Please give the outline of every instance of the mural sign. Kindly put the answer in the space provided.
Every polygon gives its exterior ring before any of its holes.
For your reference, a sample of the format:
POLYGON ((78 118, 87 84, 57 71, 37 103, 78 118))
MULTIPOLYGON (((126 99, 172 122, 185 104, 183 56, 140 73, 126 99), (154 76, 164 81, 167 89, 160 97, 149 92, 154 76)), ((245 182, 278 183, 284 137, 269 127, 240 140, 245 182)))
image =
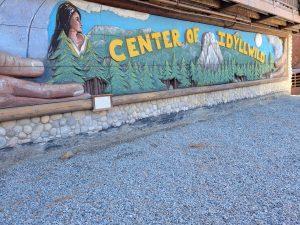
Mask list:
MULTIPOLYGON (((61 1, 54 5, 49 19, 48 32, 49 44, 48 53, 39 71, 33 72, 25 75, 31 77, 43 76, 42 83, 36 83, 36 81, 26 81, 10 77, 9 72, 2 74, 7 76, 4 80, 14 86, 13 91, 21 87, 23 91, 11 92, 7 93, 3 90, 0 94, 14 97, 14 106, 29 103, 34 99, 41 99, 33 103, 43 102, 50 99, 64 99, 87 96, 82 93, 96 95, 105 93, 117 95, 202 86, 263 79, 284 75, 283 67, 284 61, 283 43, 281 39, 275 36, 245 32, 204 24, 166 18, 158 16, 110 7, 78 0, 61 1), (26 86, 30 87, 27 91, 26 86)), ((0 107, 8 106, 6 100, 0 107)))

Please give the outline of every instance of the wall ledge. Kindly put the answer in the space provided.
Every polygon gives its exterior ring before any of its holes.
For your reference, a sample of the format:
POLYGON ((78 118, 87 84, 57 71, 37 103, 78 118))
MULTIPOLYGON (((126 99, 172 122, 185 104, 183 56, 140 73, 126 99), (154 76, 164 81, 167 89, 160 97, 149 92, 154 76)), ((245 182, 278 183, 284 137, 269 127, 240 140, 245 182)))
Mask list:
MULTIPOLYGON (((221 91, 232 89, 249 87, 254 86, 271 83, 275 83, 279 82, 288 81, 289 77, 283 77, 279 78, 276 78, 242 82, 200 87, 196 87, 181 89, 177 89, 165 91, 143 93, 117 96, 112 97, 113 106, 125 105, 128 104, 144 102, 162 99, 184 96, 221 91)), ((72 112, 76 111, 91 110, 93 106, 91 98, 86 100, 81 100, 64 102, 44 104, 40 105, 19 107, 12 108, 0 109, 0 122, 9 121, 42 116, 72 112)))

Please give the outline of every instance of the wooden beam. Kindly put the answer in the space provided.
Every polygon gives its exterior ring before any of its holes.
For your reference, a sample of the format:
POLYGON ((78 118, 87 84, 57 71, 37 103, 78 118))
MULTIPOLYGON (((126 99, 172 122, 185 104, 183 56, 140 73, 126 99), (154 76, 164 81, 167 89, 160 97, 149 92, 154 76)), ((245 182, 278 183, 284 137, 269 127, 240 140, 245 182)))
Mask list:
POLYGON ((5 121, 16 120, 26 118, 39 117, 37 116, 49 115, 65 113, 69 112, 85 110, 89 110, 92 109, 92 102, 89 98, 89 100, 82 100, 65 102, 55 103, 46 104, 30 106, 17 107, 13 108, 0 109, 0 120, 1 122, 5 121))
POLYGON ((289 29, 294 27, 300 24, 290 23, 292 22, 287 22, 285 26, 279 26, 279 29, 289 29))
POLYGON ((286 26, 287 22, 278 18, 273 17, 268 19, 267 19, 260 22, 261 23, 268 25, 272 24, 282 26, 286 26))
MULTIPOLYGON (((237 83, 232 83, 219 85, 200 87, 196 87, 181 89, 177 89, 166 91, 155 92, 136 94, 117 96, 112 97, 113 106, 117 106, 126 104, 130 104, 144 102, 177 97, 197 94, 228 90, 238 88, 242 88, 265 84, 286 81, 289 77, 282 77, 280 78, 276 78, 253 81, 249 81, 237 83)), ((89 100, 84 100, 65 102, 47 104, 31 106, 18 107, 14 108, 0 109, 0 122, 23 119, 26 118, 38 117, 46 115, 51 115, 72 112, 76 111, 91 110, 93 106, 92 99, 87 99, 89 100)))
POLYGON ((269 19, 277 17, 274 15, 268 14, 266 15, 261 15, 259 19, 252 19, 252 22, 259 23, 269 19))
POLYGON ((219 26, 225 26, 225 21, 234 23, 234 25, 230 28, 234 29, 246 31, 251 32, 257 32, 264 33, 281 37, 287 37, 288 33, 287 31, 283 31, 278 29, 274 29, 264 25, 260 24, 251 24, 235 22, 234 20, 228 21, 228 19, 219 17, 220 18, 212 17, 195 13, 172 8, 160 5, 158 5, 147 2, 127 0, 109 1, 111 0, 86 0, 88 1, 103 4, 110 6, 132 10, 138 11, 155 15, 184 20, 194 22, 204 23, 219 26))
MULTIPOLYGON (((217 9, 220 8, 221 4, 219 0, 190 0, 188 1, 193 3, 200 4, 210 7, 215 8, 217 9)), ((151 2, 151 0, 148 1, 151 2)))
POLYGON ((218 11, 223 12, 231 8, 235 7, 239 5, 238 3, 230 2, 222 2, 220 8, 219 7, 218 11))
POLYGON ((237 14, 243 16, 250 18, 257 19, 261 18, 259 13, 254 11, 250 9, 245 8, 240 5, 239 6, 232 8, 227 9, 226 12, 227 13, 237 14))

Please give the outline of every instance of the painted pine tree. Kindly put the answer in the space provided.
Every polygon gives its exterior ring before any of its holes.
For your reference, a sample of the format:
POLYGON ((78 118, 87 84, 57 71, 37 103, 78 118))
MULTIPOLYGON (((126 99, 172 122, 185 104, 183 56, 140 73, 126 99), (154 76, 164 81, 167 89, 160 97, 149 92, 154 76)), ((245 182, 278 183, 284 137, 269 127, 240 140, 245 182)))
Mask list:
POLYGON ((110 65, 107 59, 103 59, 102 64, 103 71, 103 75, 104 79, 108 81, 109 83, 111 79, 110 74, 110 65))
POLYGON ((202 86, 206 85, 207 73, 205 72, 203 67, 198 63, 196 65, 196 73, 195 77, 196 77, 197 86, 202 86))
POLYGON ((157 62, 153 62, 152 65, 151 71, 153 75, 157 76, 155 77, 160 77, 160 73, 159 66, 155 63, 157 62))
POLYGON ((163 80, 167 80, 172 79, 172 71, 170 66, 168 62, 169 61, 166 61, 162 71, 162 75, 161 75, 163 80))
POLYGON ((54 62, 54 72, 52 80, 49 82, 57 84, 68 83, 84 83, 83 72, 79 64, 79 60, 77 55, 72 49, 70 40, 69 40, 64 31, 62 31, 58 39, 59 43, 57 49, 49 58, 50 60, 54 62))
POLYGON ((84 76, 84 80, 86 81, 94 78, 98 78, 108 82, 108 81, 105 74, 106 70, 105 72, 102 62, 103 61, 99 55, 95 50, 91 44, 92 43, 88 42, 87 48, 84 59, 85 63, 85 70, 86 72, 84 76))
POLYGON ((160 79, 161 75, 160 66, 157 65, 156 62, 153 62, 152 73, 153 84, 156 90, 162 90, 166 89, 166 85, 163 83, 162 83, 160 79))
POLYGON ((180 83, 179 87, 189 87, 191 84, 191 82, 189 74, 187 70, 187 68, 186 63, 184 58, 182 58, 179 69, 178 74, 178 80, 180 83))
POLYGON ((269 61, 268 59, 269 64, 269 68, 268 66, 269 71, 267 72, 273 72, 274 70, 275 64, 274 66, 275 61, 273 56, 270 52, 269 57, 269 61))
POLYGON ((130 61, 129 60, 127 67, 126 74, 125 72, 126 76, 126 79, 127 77, 130 92, 133 93, 139 92, 141 89, 139 82, 137 78, 137 76, 134 70, 130 61))
POLYGON ((194 65, 193 61, 190 61, 189 68, 189 73, 191 78, 195 85, 199 84, 198 83, 198 72, 197 74, 195 63, 194 65))
POLYGON ((142 66, 141 65, 139 62, 132 62, 132 67, 135 74, 136 74, 139 85, 141 88, 142 91, 142 75, 143 71, 141 71, 142 66))
POLYGON ((127 79, 127 78, 121 69, 119 64, 113 60, 111 60, 110 69, 111 82, 111 86, 112 94, 120 95, 121 94, 127 94, 129 91, 129 85, 127 79))
POLYGON ((141 81, 143 91, 151 91, 155 90, 155 87, 153 83, 153 78, 151 72, 150 72, 148 64, 145 64, 144 66, 144 70, 141 77, 142 78, 141 81))
POLYGON ((169 78, 169 80, 174 79, 174 78, 178 80, 179 67, 177 63, 177 60, 175 54, 173 54, 172 59, 171 70, 171 74, 172 74, 169 78))

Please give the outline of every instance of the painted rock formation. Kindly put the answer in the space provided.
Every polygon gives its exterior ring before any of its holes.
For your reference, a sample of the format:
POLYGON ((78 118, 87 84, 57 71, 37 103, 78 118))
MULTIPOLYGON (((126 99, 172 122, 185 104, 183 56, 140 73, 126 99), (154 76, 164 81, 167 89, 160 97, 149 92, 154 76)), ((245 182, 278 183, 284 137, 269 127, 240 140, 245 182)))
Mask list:
POLYGON ((6 54, 7 53, 0 52, 0 108, 13 107, 27 105, 42 104, 54 102, 60 101, 84 99, 90 96, 84 95, 83 85, 77 84, 61 84, 63 85, 42 84, 15 78, 13 77, 36 77, 42 75, 44 71, 44 66, 42 62, 38 60, 26 58, 23 58, 6 54))
POLYGON ((22 58, 10 55, 2 52, 0 52, 0 74, 9 76, 18 77, 37 77, 43 74, 44 72, 44 66, 42 62, 41 61, 27 58, 22 58))
POLYGON ((209 32, 205 33, 204 32, 202 39, 202 51, 199 58, 198 63, 200 63, 204 68, 209 69, 215 70, 218 69, 219 65, 221 65, 223 61, 223 57, 219 46, 214 34, 215 33, 209 32))
POLYGON ((278 37, 272 35, 268 35, 269 42, 270 42, 273 47, 275 56, 275 61, 279 60, 282 57, 284 49, 283 48, 283 44, 282 40, 278 37))

